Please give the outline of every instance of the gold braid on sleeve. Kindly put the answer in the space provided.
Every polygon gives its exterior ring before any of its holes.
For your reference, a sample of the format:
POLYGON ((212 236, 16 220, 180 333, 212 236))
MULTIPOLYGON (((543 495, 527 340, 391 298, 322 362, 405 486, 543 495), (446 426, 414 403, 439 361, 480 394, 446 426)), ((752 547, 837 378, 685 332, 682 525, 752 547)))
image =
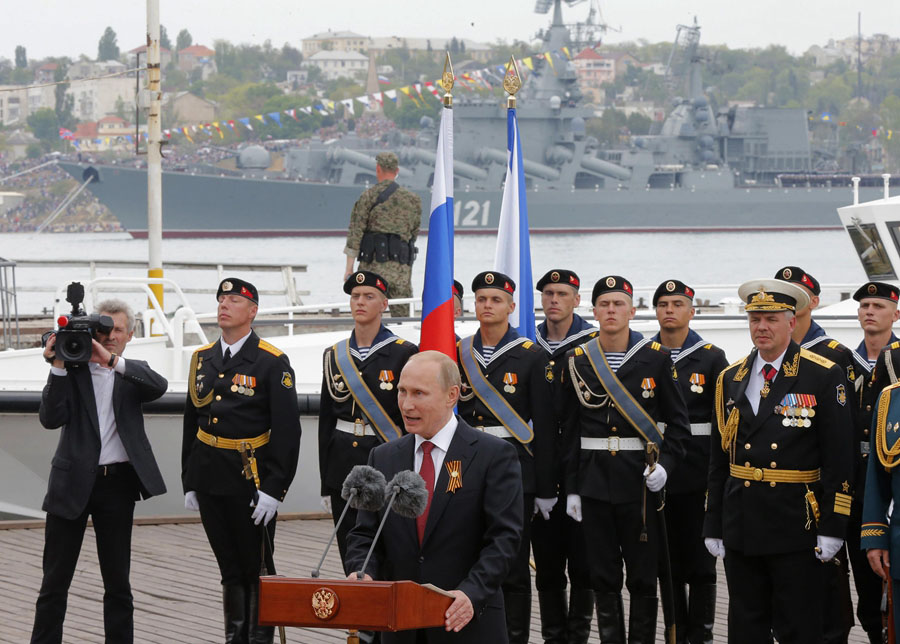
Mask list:
POLYGON ((740 419, 740 411, 735 406, 731 411, 726 422, 725 417, 724 392, 724 376, 727 370, 723 370, 719 375, 717 379, 716 388, 715 402, 717 422, 720 433, 722 450, 728 452, 735 440, 740 419))
POLYGON ((200 399, 197 392, 197 378, 196 378, 199 362, 199 351, 195 351, 192 355, 188 382, 189 394, 192 402, 197 409, 209 405, 213 398, 214 392, 212 388, 208 394, 200 399))
POLYGON ((900 462, 900 441, 895 442, 894 447, 888 447, 887 440, 887 418, 890 405, 891 390, 897 388, 900 384, 896 384, 885 388, 881 393, 878 402, 875 430, 876 434, 875 439, 876 450, 879 461, 886 470, 890 470, 896 467, 900 462))

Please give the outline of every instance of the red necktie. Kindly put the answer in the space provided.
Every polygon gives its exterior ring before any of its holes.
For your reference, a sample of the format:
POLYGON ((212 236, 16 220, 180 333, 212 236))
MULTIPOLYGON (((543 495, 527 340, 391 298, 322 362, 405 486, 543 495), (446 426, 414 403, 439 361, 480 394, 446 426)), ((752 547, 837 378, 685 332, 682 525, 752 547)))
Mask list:
POLYGON ((421 446, 423 453, 423 458, 419 473, 425 482, 426 488, 428 492, 428 498, 425 510, 416 520, 417 531, 419 544, 421 545, 423 541, 427 520, 434 491, 435 479, 435 471, 431 453, 435 445, 429 441, 424 441, 421 446))

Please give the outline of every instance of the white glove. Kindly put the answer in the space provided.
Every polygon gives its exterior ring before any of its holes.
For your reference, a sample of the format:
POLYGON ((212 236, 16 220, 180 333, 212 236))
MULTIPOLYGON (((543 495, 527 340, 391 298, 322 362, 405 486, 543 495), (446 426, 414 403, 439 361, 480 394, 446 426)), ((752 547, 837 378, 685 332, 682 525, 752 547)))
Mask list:
POLYGON ((657 492, 663 489, 667 480, 667 473, 665 469, 661 464, 657 464, 654 470, 651 473, 649 465, 645 467, 643 475, 646 480, 646 487, 652 492, 657 492))
POLYGON ((705 545, 711 555, 718 558, 724 558, 725 554, 725 549, 723 540, 718 538, 707 538, 703 540, 705 545))
POLYGON ((580 496, 576 494, 569 494, 566 498, 566 513, 577 522, 582 522, 582 508, 580 496))
POLYGON ((558 501, 558 497, 551 498, 536 498, 534 505, 534 514, 540 513, 545 520, 549 520, 551 512, 558 501))
POLYGON ((320 502, 323 509, 327 514, 332 514, 332 505, 330 496, 322 496, 320 502))
POLYGON ((828 561, 834 558, 843 545, 844 541, 843 539, 821 535, 817 535, 817 542, 816 557, 822 561, 828 561))
POLYGON ((186 510, 193 511, 199 511, 199 505, 196 493, 195 491, 189 491, 185 493, 184 502, 184 506, 186 510))
MULTIPOLYGON (((276 499, 259 490, 258 493, 258 499, 254 510, 251 517, 256 525, 262 524, 267 525, 276 514, 281 503, 276 499)), ((254 504, 251 501, 251 506, 254 504)))

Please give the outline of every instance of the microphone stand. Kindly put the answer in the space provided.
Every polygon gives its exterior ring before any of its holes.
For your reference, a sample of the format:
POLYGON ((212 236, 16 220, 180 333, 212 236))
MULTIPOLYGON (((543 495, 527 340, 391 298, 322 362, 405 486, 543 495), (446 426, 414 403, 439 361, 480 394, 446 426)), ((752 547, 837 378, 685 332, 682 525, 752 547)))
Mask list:
POLYGON ((385 507, 387 508, 383 516, 362 566, 360 571, 357 571, 357 580, 362 580, 369 561, 375 546, 385 524, 387 518, 392 508, 393 502, 401 490, 397 486, 392 493, 385 507))
POLYGON ((311 571, 310 576, 312 578, 319 578, 321 568, 329 550, 336 536, 338 529, 351 506, 351 503, 358 493, 358 487, 354 487, 350 489, 350 495, 338 520, 334 528, 330 538, 322 555, 315 569, 311 571))

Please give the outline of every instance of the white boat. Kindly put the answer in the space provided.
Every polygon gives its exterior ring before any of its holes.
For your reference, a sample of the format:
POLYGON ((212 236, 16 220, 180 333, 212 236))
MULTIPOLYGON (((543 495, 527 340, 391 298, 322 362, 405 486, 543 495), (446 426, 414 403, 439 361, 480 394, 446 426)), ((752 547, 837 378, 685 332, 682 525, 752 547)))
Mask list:
MULTIPOLYGON (((186 380, 191 353, 208 340, 199 322, 215 320, 215 312, 196 313, 190 308, 182 291, 172 280, 141 278, 101 278, 85 283, 85 292, 99 298, 113 296, 123 289, 143 288, 151 305, 139 314, 146 334, 129 342, 126 357, 145 359, 169 380, 169 390, 162 400, 148 406, 148 433, 170 493, 138 504, 135 514, 147 516, 184 514, 180 481, 181 410, 186 394, 186 380), (148 285, 163 282, 167 298, 174 298, 179 306, 175 313, 166 317, 148 285), (146 333, 151 327, 162 335, 152 336, 146 333)), ((42 517, 41 506, 58 432, 42 429, 35 414, 48 371, 39 348, 0 352, 0 514, 0 518, 42 517)), ((288 324, 287 335, 266 335, 266 339, 287 354, 295 371, 303 432, 299 470, 282 509, 287 512, 307 512, 319 509, 319 479, 317 463, 317 412, 323 349, 346 337, 347 330, 299 334, 288 324)), ((838 215, 851 238, 869 279, 897 282, 900 269, 900 197, 885 198, 838 209, 838 215)), ((705 339, 723 348, 733 362, 751 349, 747 323, 734 287, 726 291, 735 295, 720 302, 715 312, 704 312, 696 316, 691 326, 705 339)), ((854 349, 862 337, 856 315, 857 303, 849 298, 818 309, 814 317, 832 337, 854 349)), ((261 309, 258 316, 289 318, 312 309, 331 310, 346 303, 311 306, 291 306, 261 309)), ((659 330, 652 312, 639 313, 631 328, 650 336, 659 330)), ((417 344, 421 325, 408 322, 389 326, 395 334, 417 344)), ((823 285, 823 294, 852 292, 856 285, 823 285)), ((459 324, 456 331, 463 336, 474 333, 478 323, 471 321, 459 324)), ((62 302, 66 284, 61 284, 56 301, 62 302)), ((652 291, 652 287, 637 288, 635 292, 652 291)), ((725 285, 707 286, 721 292, 725 285)), ((588 305, 580 313, 590 316, 588 305)))

